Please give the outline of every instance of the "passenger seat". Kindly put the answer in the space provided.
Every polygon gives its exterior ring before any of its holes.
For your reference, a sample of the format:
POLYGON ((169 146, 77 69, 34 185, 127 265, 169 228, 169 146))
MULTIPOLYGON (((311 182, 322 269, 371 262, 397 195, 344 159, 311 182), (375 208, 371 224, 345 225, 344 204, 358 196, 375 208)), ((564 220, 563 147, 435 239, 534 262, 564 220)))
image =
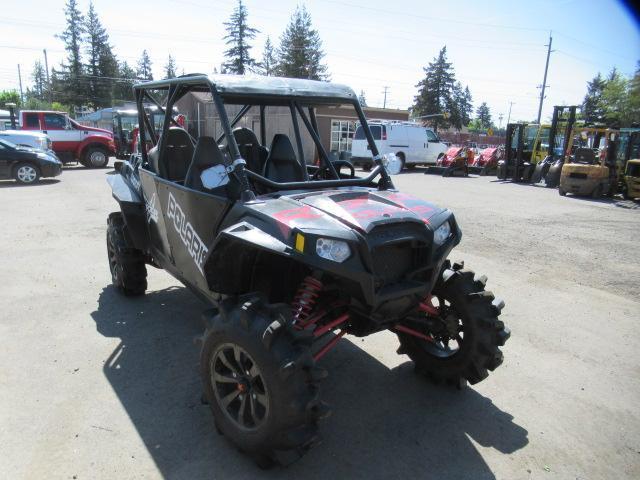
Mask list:
POLYGON ((164 177, 168 180, 180 183, 184 181, 194 153, 194 148, 191 138, 187 132, 181 128, 173 127, 168 130, 163 158, 161 160, 164 166, 164 177))
POLYGON ((263 176, 273 181, 280 183, 304 181, 304 173, 303 168, 296 158, 295 152, 288 136, 281 134, 276 134, 273 139, 268 157, 265 163, 263 176))

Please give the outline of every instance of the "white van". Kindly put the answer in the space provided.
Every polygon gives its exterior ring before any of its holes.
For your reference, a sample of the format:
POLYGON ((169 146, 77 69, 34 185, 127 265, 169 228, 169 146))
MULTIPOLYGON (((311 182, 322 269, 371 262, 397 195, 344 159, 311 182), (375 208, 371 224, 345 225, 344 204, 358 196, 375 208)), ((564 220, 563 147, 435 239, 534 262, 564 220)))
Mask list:
MULTIPOLYGON (((443 155, 447 147, 434 131, 419 124, 411 122, 376 120, 370 120, 369 125, 380 154, 395 153, 401 161, 404 167, 413 168, 417 165, 435 164, 438 158, 443 155)), ((352 143, 352 151, 351 162, 355 165, 360 165, 366 170, 370 169, 372 164, 372 156, 362 126, 357 126, 352 143)))

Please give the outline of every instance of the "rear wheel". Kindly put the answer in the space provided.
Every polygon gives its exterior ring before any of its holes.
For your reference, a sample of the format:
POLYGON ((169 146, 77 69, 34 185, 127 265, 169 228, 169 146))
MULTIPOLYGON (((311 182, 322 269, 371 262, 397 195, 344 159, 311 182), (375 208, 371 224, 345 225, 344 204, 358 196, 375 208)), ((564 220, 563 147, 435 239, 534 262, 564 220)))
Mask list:
POLYGON ((147 274, 144 253, 134 247, 127 233, 124 220, 120 212, 115 212, 110 214, 108 218, 107 239, 107 249, 109 266, 112 277, 112 284, 123 293, 128 296, 135 296, 144 294, 147 287, 147 274))
POLYGON ((27 185, 36 183, 40 177, 40 171, 38 167, 30 163, 23 162, 17 165, 14 169, 13 178, 19 183, 27 185))
POLYGON ((560 187, 558 190, 560 196, 566 196, 567 192, 560 187))
POLYGON ((107 150, 102 147, 90 147, 85 150, 81 163, 86 167, 91 168, 102 168, 108 165, 109 156, 107 150))
POLYGON ((400 161, 401 162, 401 166, 400 171, 404 170, 405 166, 405 154, 401 152, 398 152, 396 155, 400 161))
POLYGON ((499 348, 504 345, 511 333, 498 318, 504 305, 503 301, 495 299, 492 293, 484 290, 486 277, 476 276, 472 271, 464 270, 458 265, 452 269, 446 268, 433 291, 433 298, 437 303, 432 314, 405 318, 402 324, 422 334, 426 338, 422 338, 406 333, 398 333, 401 345, 398 353, 407 354, 415 363, 415 370, 437 383, 444 382, 458 386, 467 381, 472 384, 478 383, 503 362, 503 355, 499 348))
POLYGON ((287 464, 304 455, 318 440, 317 423, 328 411, 319 399, 318 381, 326 375, 325 371, 315 366, 310 348, 312 336, 292 330, 290 305, 268 305, 258 294, 241 297, 237 302, 229 300, 222 303, 218 314, 212 317, 205 333, 200 363, 205 396, 213 413, 217 430, 242 451, 249 454, 262 466, 268 466, 270 461, 287 464))

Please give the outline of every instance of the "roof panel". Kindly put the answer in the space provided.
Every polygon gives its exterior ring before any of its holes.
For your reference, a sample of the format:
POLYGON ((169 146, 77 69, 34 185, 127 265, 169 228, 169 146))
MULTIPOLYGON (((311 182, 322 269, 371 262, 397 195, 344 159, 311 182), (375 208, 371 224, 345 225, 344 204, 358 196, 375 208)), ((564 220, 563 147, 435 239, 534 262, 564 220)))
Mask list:
POLYGON ((189 84, 194 85, 211 83, 222 96, 234 97, 257 97, 261 96, 280 97, 306 97, 354 101, 356 96, 352 89, 345 85, 314 80, 296 79, 270 76, 250 75, 189 75, 170 79, 136 84, 134 88, 141 89, 167 88, 173 84, 189 84))

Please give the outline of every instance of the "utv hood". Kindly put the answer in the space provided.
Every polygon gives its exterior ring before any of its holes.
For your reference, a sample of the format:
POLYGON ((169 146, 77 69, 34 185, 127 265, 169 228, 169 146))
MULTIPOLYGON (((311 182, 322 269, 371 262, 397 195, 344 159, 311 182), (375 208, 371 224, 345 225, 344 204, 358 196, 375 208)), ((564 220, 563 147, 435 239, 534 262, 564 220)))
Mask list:
POLYGON ((296 208, 289 208, 274 215, 276 219, 290 229, 297 227, 308 228, 323 228, 325 222, 338 223, 350 229, 354 229, 366 234, 379 224, 405 222, 430 223, 430 219, 445 210, 434 205, 407 194, 389 191, 374 191, 362 189, 363 190, 344 190, 293 195, 287 198, 300 206, 296 208))

